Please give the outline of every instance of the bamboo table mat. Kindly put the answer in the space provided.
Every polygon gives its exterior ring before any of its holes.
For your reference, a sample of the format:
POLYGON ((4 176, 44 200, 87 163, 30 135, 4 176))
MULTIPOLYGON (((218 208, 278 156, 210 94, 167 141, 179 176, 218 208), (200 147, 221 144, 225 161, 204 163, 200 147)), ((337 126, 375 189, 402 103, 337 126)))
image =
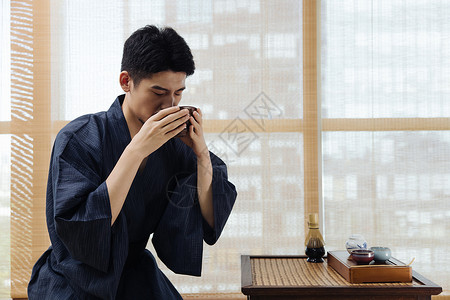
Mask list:
POLYGON ((327 266, 326 258, 324 263, 308 263, 305 258, 251 258, 251 264, 252 278, 254 286, 326 286, 346 286, 350 287, 361 286, 408 286, 423 285, 415 280, 411 283, 375 283, 353 284, 348 282, 338 273, 331 267, 327 266))

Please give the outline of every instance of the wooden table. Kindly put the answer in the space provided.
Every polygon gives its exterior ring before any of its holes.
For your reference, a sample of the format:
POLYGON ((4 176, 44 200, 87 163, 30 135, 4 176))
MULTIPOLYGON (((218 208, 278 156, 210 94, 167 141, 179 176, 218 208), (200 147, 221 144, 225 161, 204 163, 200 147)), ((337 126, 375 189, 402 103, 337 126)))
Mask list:
POLYGON ((306 256, 257 256, 241 255, 241 291, 249 300, 318 299, 415 299, 431 299, 431 295, 436 295, 442 292, 442 288, 419 274, 413 270, 413 281, 409 283, 379 283, 351 284, 332 268, 327 265, 326 257, 324 263, 306 263, 306 256))

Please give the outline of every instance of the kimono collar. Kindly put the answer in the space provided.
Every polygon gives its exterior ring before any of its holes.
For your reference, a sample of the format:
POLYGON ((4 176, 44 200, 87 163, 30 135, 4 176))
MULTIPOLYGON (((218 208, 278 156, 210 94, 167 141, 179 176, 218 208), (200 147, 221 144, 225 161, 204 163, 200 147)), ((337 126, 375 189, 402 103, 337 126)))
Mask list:
POLYGON ((125 96, 124 94, 117 97, 107 112, 109 123, 109 129, 114 142, 118 144, 122 150, 130 143, 131 137, 125 117, 122 110, 122 106, 125 96))

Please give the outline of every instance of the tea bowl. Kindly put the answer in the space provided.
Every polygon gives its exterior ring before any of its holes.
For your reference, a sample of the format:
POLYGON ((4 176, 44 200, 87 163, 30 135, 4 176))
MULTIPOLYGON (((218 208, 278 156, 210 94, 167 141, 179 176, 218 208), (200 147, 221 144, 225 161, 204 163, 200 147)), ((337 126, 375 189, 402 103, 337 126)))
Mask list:
MULTIPOLYGON (((189 120, 187 121, 186 122, 186 128, 181 131, 181 132, 176 135, 176 137, 185 137, 187 135, 189 128, 189 127, 191 124, 190 120, 189 120)), ((179 106, 181 111, 181 109, 188 109, 189 111, 190 116, 193 116, 194 111, 197 111, 197 108, 193 106, 179 106)))
POLYGON ((374 253, 374 260, 378 262, 384 262, 390 259, 391 257, 391 250, 387 247, 371 247, 370 250, 372 250, 374 253))
POLYGON ((365 249, 360 249, 362 250, 353 250, 350 255, 353 261, 357 262, 359 264, 369 264, 374 258, 374 251, 365 249))

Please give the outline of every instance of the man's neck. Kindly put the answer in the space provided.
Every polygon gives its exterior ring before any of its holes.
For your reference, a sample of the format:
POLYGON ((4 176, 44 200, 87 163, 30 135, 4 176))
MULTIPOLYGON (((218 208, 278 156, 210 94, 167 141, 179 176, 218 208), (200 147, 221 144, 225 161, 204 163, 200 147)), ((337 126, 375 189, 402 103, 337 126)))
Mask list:
POLYGON ((122 109, 130 134, 131 138, 132 138, 138 133, 142 126, 143 125, 139 120, 136 115, 132 112, 127 103, 128 103, 127 98, 127 94, 122 105, 122 109))

